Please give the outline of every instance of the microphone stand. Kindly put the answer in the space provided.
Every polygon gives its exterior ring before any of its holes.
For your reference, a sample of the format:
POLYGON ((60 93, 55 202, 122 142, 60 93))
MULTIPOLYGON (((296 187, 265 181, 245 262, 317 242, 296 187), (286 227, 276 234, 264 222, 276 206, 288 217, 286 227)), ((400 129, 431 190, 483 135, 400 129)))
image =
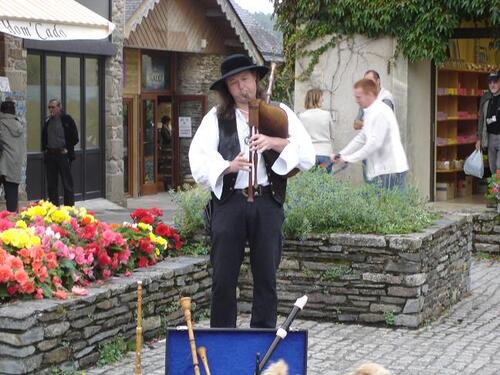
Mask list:
POLYGON ((297 299, 287 318, 283 324, 279 327, 276 333, 276 336, 270 346, 263 358, 258 364, 257 368, 254 375, 259 375, 264 368, 280 341, 286 337, 288 333, 291 324, 295 318, 299 311, 303 310, 304 307, 308 299, 307 294, 302 297, 297 299))

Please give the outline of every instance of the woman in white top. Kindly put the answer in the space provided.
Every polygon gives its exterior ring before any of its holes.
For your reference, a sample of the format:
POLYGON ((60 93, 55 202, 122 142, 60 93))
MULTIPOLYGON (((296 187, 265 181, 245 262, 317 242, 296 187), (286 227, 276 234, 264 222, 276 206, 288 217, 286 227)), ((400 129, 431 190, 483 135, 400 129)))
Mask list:
POLYGON ((330 157, 333 151, 333 122, 329 111, 321 109, 323 98, 323 92, 319 89, 311 89, 306 93, 305 106, 306 110, 299 115, 299 117, 312 140, 316 155, 316 164, 326 168, 327 172, 331 174, 332 164, 330 157))

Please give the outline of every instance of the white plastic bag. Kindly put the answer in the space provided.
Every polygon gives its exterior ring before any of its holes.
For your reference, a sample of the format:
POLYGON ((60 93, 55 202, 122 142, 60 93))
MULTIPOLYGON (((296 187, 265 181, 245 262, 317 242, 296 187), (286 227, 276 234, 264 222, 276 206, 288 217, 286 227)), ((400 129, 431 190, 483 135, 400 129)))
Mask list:
POLYGON ((471 175, 476 177, 482 179, 484 174, 484 168, 483 155, 481 151, 475 150, 465 161, 464 166, 464 170, 465 174, 471 175))

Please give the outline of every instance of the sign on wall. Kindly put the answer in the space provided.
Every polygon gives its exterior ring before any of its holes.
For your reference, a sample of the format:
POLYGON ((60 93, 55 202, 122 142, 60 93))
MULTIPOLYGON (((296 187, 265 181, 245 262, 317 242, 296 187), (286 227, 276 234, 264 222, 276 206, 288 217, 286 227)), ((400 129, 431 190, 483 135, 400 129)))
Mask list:
POLYGON ((192 136, 192 124, 191 117, 179 117, 179 138, 191 138, 192 136))

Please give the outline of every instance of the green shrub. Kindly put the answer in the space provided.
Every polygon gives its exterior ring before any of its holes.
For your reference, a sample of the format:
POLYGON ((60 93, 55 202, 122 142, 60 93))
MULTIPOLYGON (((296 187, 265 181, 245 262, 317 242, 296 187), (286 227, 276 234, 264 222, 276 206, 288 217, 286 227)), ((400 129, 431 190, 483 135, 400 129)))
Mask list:
POLYGON ((100 357, 98 361, 98 366, 102 367, 103 366, 120 361, 125 355, 129 349, 128 345, 122 336, 116 336, 114 339, 104 344, 99 344, 99 349, 100 357))
POLYGON ((186 185, 177 191, 171 191, 170 193, 173 199, 177 204, 179 208, 175 213, 173 217, 174 225, 178 231, 182 239, 185 240, 189 239, 199 230, 203 228, 204 224, 204 208, 209 200, 210 198, 210 192, 206 189, 200 186, 193 187, 186 185))
POLYGON ((432 223, 437 217, 435 213, 429 210, 424 200, 415 188, 409 187, 405 192, 380 190, 370 185, 355 187, 349 182, 339 180, 326 173, 321 169, 314 169, 308 172, 304 172, 289 180, 285 205, 285 218, 284 231, 287 236, 299 236, 309 233, 348 232, 359 233, 400 234, 421 231, 432 223))
MULTIPOLYGON (((287 197, 284 208, 285 212, 284 232, 286 236, 302 236, 308 233, 324 233, 337 232, 358 233, 401 234, 422 231, 437 219, 438 215, 430 210, 423 199, 415 188, 409 187, 405 192, 380 190, 370 185, 354 186, 349 182, 336 179, 318 167, 310 171, 302 173, 288 180, 287 197)), ((189 239, 204 226, 204 208, 210 197, 210 193, 202 187, 193 187, 171 193, 180 208, 174 216, 174 224, 184 240, 189 239)), ((193 249, 196 254, 201 249, 193 249)))

